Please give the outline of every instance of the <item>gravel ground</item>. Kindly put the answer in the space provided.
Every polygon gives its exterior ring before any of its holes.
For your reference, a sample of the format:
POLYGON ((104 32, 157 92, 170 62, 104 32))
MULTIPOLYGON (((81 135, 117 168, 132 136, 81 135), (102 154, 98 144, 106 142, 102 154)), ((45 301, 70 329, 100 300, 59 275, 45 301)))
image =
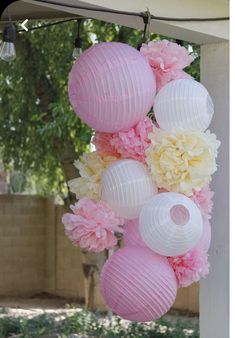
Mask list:
MULTIPOLYGON (((82 311, 83 307, 75 302, 74 301, 57 297, 50 297, 46 298, 44 297, 22 298, 6 297, 8 298, 0 298, 0 317, 20 317, 31 318, 40 314, 47 313, 58 314, 58 316, 61 314, 73 315, 75 313, 82 311)), ((176 320, 180 318, 186 319, 187 317, 194 321, 199 321, 198 315, 185 312, 185 313, 172 310, 164 318, 171 320, 176 320)))
MULTIPOLYGON (((30 319, 39 315, 46 314, 52 314, 56 321, 60 321, 66 318, 82 311, 83 307, 75 302, 71 300, 70 301, 62 298, 52 297, 44 297, 22 298, 0 298, 0 318, 15 318, 19 317, 27 319, 30 319)), ((198 323, 198 316, 194 314, 178 312, 178 311, 173 310, 163 317, 172 322, 176 321, 179 319, 185 320, 190 319, 190 321, 196 324, 198 323)), ((107 325, 110 323, 106 313, 104 316, 101 316, 101 321, 107 325)), ((51 335, 46 335, 41 338, 60 338, 59 334, 55 334, 51 335)), ((84 336, 72 335, 68 338, 87 338, 84 336)), ((126 326, 129 322, 123 320, 123 325, 126 326)), ((16 336, 11 336, 18 338, 17 334, 16 336)))

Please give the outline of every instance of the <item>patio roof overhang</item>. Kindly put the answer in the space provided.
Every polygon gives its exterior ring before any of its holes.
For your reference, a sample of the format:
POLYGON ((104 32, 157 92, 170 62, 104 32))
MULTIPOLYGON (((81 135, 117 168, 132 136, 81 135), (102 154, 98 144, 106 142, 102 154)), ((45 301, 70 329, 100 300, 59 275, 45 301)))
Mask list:
MULTIPOLYGON (((13 21, 22 21, 25 19, 46 19, 82 16, 114 23, 138 29, 143 29, 143 21, 141 17, 130 16, 113 13, 106 13, 84 9, 74 8, 70 8, 67 6, 82 6, 92 8, 119 10, 126 12, 134 12, 138 13, 146 11, 148 7, 151 14, 159 17, 178 18, 204 18, 229 17, 229 0, 168 0, 144 0, 120 0, 116 1, 104 0, 53 0, 53 4, 46 3, 42 0, 38 1, 32 0, 19 0, 11 3, 4 11, 1 17, 2 24, 9 20, 8 14, 9 12, 13 21), (66 3, 66 7, 62 5, 66 3)), ((151 23, 150 31, 159 34, 200 44, 222 42, 229 39, 229 20, 218 21, 200 22, 193 21, 187 22, 165 21, 153 19, 151 23)))

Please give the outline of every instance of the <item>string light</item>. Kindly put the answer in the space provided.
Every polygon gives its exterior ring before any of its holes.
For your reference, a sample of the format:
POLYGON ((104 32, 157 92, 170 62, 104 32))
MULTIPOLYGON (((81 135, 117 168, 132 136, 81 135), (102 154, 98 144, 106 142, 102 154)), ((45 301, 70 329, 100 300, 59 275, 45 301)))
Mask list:
POLYGON ((3 42, 1 46, 0 53, 0 58, 5 61, 9 62, 13 61, 16 57, 16 52, 14 43, 16 39, 16 36, 17 32, 15 24, 11 23, 10 23, 6 26, 5 27, 3 33, 3 42))
MULTIPOLYGON (((97 12, 110 13, 122 15, 134 16, 138 17, 142 17, 146 15, 146 12, 140 12, 142 13, 134 12, 124 11, 108 9, 107 8, 91 7, 76 5, 69 4, 55 1, 51 0, 38 0, 34 2, 36 2, 45 3, 54 5, 58 5, 72 9, 78 9, 97 12)), ((201 18, 197 17, 185 18, 163 17, 152 15, 151 14, 151 19, 157 20, 168 21, 187 22, 194 21, 198 22, 211 21, 220 21, 229 20, 229 17, 217 17, 201 18)))
MULTIPOLYGON (((91 11, 97 12, 110 13, 121 15, 125 15, 130 16, 139 17, 143 18, 144 24, 144 30, 142 42, 138 47, 138 51, 140 48, 142 43, 146 42, 149 29, 150 21, 153 20, 165 21, 186 22, 192 22, 194 21, 199 22, 220 21, 224 21, 229 20, 229 17, 219 17, 201 18, 197 17, 185 18, 163 17, 152 15, 149 11, 141 12, 140 13, 136 12, 123 11, 94 7, 89 7, 76 5, 72 5, 64 3, 60 3, 61 6, 65 7, 91 11)), ((10 23, 4 28, 3 35, 3 42, 0 48, 0 57, 2 60, 10 62, 14 60, 16 56, 16 53, 14 44, 16 37, 17 32, 25 32, 25 30, 16 30, 16 24, 10 23)), ((66 20, 63 20, 39 26, 32 27, 27 30, 31 31, 55 25, 64 23, 70 21, 77 20, 78 29, 76 38, 74 44, 73 56, 75 59, 81 54, 82 50, 82 40, 80 36, 80 27, 82 19, 77 17, 66 20)), ((58 3, 52 0, 38 0, 34 2, 38 2, 58 5, 58 3)), ((180 40, 176 40, 178 44, 182 45, 184 43, 180 40)))
POLYGON ((72 55, 74 59, 77 59, 82 52, 82 39, 80 35, 80 29, 82 21, 82 19, 78 19, 77 22, 77 36, 74 42, 74 48, 73 53, 72 55))

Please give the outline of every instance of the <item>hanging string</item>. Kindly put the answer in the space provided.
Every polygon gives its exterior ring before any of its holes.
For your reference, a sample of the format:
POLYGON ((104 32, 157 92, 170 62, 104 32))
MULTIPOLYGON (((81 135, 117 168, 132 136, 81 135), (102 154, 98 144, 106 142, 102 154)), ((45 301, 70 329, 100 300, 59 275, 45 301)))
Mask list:
MULTIPOLYGON (((142 13, 126 11, 116 10, 106 8, 96 7, 81 6, 76 4, 76 5, 69 4, 65 2, 62 2, 58 3, 57 1, 53 0, 36 0, 35 3, 39 2, 43 3, 52 4, 59 6, 66 7, 72 9, 78 9, 97 12, 108 13, 123 15, 139 17, 143 17, 142 13)), ((200 22, 207 21, 220 21, 229 20, 229 17, 213 17, 205 18, 195 17, 181 18, 167 17, 163 17, 152 15, 151 14, 151 19, 158 20, 166 21, 187 22, 196 21, 200 22)))
POLYGON ((176 38, 176 43, 181 46, 184 46, 184 44, 183 40, 177 39, 176 38))
MULTIPOLYGON (((74 18, 63 20, 58 21, 46 24, 40 25, 41 26, 36 26, 28 28, 28 31, 32 31, 45 28, 52 26, 53 26, 65 23, 72 21, 78 20, 77 16, 76 18, 74 18)), ((27 31, 24 29, 20 29, 16 31, 21 33, 23 32, 24 33, 27 31)))
POLYGON ((147 7, 147 11, 142 13, 141 12, 144 24, 143 37, 141 43, 138 45, 137 50, 141 50, 140 49, 143 43, 147 42, 149 36, 150 28, 151 18, 151 14, 148 8, 147 7))

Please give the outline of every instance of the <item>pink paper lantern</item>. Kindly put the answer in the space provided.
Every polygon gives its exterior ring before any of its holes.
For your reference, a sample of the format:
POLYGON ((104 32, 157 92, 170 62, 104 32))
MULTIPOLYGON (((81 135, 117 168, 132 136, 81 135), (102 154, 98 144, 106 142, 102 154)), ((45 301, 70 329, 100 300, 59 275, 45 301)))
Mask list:
POLYGON ((159 255, 147 248, 139 247, 124 247, 113 254, 104 265, 101 275, 101 288, 103 296, 108 306, 118 315, 125 319, 139 322, 143 322, 155 320, 159 318, 167 312, 173 304, 175 300, 177 291, 177 281, 173 270, 165 257, 159 255))
POLYGON ((68 88, 69 98, 74 110, 79 117, 92 128, 102 132, 115 132, 127 130, 133 126, 144 116, 148 113, 153 104, 156 91, 156 85, 153 73, 150 66, 142 55, 134 48, 126 44, 115 42, 98 43, 82 53, 73 66, 70 74, 68 88))
POLYGON ((203 230, 202 235, 199 241, 196 245, 195 247, 198 248, 200 248, 206 252, 208 251, 210 246, 211 240, 211 225, 208 219, 204 219, 203 224, 203 230))
POLYGON ((134 219, 126 222, 124 228, 124 233, 123 238, 125 246, 139 246, 146 247, 146 245, 143 241, 140 235, 139 228, 139 221, 138 219, 134 219))

